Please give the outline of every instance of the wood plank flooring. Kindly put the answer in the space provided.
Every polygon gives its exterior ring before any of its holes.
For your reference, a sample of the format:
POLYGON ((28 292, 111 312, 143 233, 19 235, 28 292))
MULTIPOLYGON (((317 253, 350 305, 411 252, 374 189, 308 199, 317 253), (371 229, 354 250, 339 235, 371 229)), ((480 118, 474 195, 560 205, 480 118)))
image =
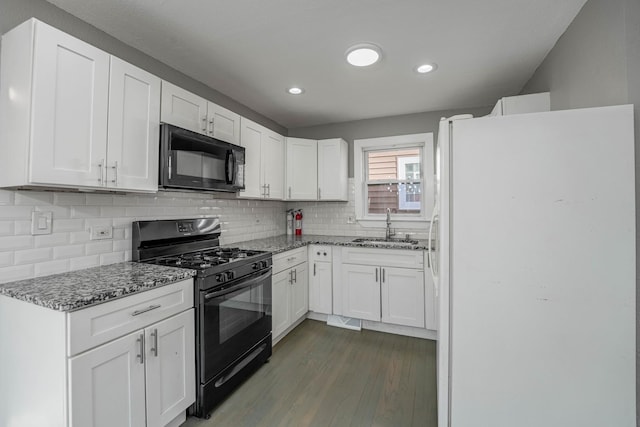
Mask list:
POLYGON ((214 427, 337 426, 377 426, 401 427, 408 426, 433 427, 437 426, 436 393, 436 344, 432 341, 365 330, 361 332, 332 327, 318 321, 306 320, 276 346, 270 360, 214 410, 209 421, 190 417, 182 427, 214 427))

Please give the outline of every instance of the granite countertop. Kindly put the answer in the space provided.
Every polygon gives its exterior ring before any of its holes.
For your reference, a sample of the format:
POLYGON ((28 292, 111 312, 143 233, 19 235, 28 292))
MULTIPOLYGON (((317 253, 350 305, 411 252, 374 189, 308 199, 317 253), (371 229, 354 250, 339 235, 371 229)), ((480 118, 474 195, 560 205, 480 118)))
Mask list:
POLYGON ((0 295, 4 295, 28 302, 58 311, 72 311, 108 301, 117 298, 169 284, 195 276, 195 270, 162 266, 133 262, 125 262, 81 270, 24 280, 0 284, 0 295))
POLYGON ((354 239, 363 238, 355 236, 337 236, 315 235, 289 236, 287 234, 274 237, 254 240, 229 244, 223 246, 230 247, 238 247, 243 249, 260 250, 272 252, 274 254, 313 244, 333 245, 338 246, 395 249, 412 250, 427 250, 428 246, 427 240, 418 240, 417 245, 403 246, 391 246, 387 245, 383 242, 379 243, 367 243, 353 242, 354 239))

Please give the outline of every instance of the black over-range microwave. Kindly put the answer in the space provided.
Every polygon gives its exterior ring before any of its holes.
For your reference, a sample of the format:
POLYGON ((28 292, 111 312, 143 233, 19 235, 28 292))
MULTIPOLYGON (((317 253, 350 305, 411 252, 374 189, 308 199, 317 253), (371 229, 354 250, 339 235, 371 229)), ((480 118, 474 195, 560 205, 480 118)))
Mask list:
POLYGON ((234 192, 244 189, 245 148, 168 124, 161 124, 159 183, 162 188, 182 189, 206 191, 219 191, 234 192))

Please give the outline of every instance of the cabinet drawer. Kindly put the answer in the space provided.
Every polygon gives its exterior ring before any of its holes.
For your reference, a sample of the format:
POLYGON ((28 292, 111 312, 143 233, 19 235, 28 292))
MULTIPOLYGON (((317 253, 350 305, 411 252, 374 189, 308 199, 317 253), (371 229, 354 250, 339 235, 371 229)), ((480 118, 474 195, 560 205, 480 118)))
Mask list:
POLYGON ((332 246, 322 245, 313 245, 309 247, 309 259, 312 261, 322 261, 331 262, 332 258, 332 246))
POLYGON ((286 269, 296 265, 307 261, 307 248, 305 247, 300 248, 281 253, 273 256, 273 275, 286 269))
POLYGON ((394 267, 422 269, 424 266, 424 258, 423 251, 410 250, 380 249, 345 247, 342 251, 341 261, 344 263, 366 265, 394 267))
POLYGON ((119 337, 158 321, 183 311, 193 306, 193 279, 188 279, 183 281, 136 294, 74 312, 68 313, 68 356, 74 355, 119 337))

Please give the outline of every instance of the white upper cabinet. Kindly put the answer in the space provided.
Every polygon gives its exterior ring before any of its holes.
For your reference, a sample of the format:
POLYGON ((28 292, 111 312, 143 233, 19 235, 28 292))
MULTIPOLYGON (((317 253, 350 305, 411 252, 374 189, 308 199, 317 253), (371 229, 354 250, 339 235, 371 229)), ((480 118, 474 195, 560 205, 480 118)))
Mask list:
POLYGON ((240 116, 229 110, 168 82, 162 81, 162 90, 161 122, 170 124, 231 143, 240 145, 240 116))
POLYGON ((166 81, 162 81, 161 122, 171 124, 189 130, 203 134, 207 134, 208 123, 207 120, 207 101, 199 96, 185 90, 166 81))
POLYGON ((246 118, 241 118, 241 144, 245 149, 245 190, 239 191, 239 197, 248 198, 259 198, 280 200, 284 198, 284 137, 246 118))
POLYGON ((240 117, 238 114, 209 101, 207 110, 208 114, 208 134, 213 137, 233 144, 240 145, 240 117))
POLYGON ((287 137, 286 142, 286 171, 285 198, 288 200, 316 200, 318 196, 317 174, 318 166, 318 145, 316 140, 287 137))
POLYGON ((9 187, 36 186, 138 191, 157 191, 157 156, 159 92, 160 84, 159 79, 59 30, 32 18, 3 36, 0 65, 0 142, 2 150, 0 185, 9 187))
POLYGON ((111 57, 111 64, 109 94, 109 112, 106 171, 106 186, 127 190, 137 190, 158 191, 158 155, 160 100, 160 79, 153 75, 115 57, 111 57))
POLYGON ((334 138, 335 139, 318 140, 318 200, 348 201, 348 147, 347 142, 342 139, 334 138))

